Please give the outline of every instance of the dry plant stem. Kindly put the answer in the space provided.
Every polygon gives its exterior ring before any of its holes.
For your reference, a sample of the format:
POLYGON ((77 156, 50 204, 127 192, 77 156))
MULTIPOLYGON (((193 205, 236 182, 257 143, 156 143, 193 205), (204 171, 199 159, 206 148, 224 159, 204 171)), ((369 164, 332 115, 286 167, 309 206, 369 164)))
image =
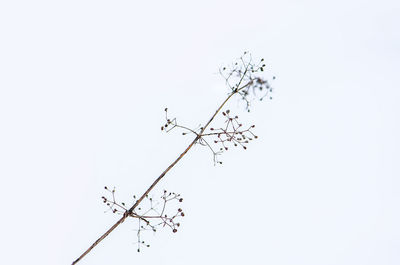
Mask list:
MULTIPOLYGON (((219 107, 204 127, 202 127, 200 131, 186 149, 181 153, 177 159, 168 166, 143 194, 128 211, 126 211, 120 219, 112 226, 99 238, 79 257, 71 264, 73 265, 77 263, 85 256, 104 239, 116 228, 121 224, 122 224, 127 217, 131 216, 134 210, 150 192, 172 167, 174 167, 181 159, 193 146, 201 137, 203 133, 206 129, 211 123, 214 119, 231 97, 250 85, 251 85, 251 81, 241 87, 239 87, 243 79, 241 79, 236 89, 232 91, 219 107)), ((242 75, 245 76, 246 72, 242 75)))

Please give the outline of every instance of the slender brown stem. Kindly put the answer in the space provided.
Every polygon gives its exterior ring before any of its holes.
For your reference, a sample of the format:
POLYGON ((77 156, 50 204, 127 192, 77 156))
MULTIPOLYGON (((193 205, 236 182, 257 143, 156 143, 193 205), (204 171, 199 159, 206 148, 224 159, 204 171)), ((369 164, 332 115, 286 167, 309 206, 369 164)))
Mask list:
MULTIPOLYGON (((127 210, 121 218, 112 226, 100 237, 80 256, 72 263, 72 265, 76 264, 104 239, 117 227, 124 222, 124 220, 132 214, 134 210, 150 192, 157 184, 167 173, 170 169, 174 167, 181 159, 193 146, 202 136, 203 132, 204 132, 231 97, 239 92, 251 84, 251 81, 241 87, 240 88, 241 81, 242 83, 243 77, 238 84, 236 89, 234 89, 222 103, 215 112, 207 123, 201 128, 200 133, 198 133, 194 139, 184 151, 179 155, 177 159, 170 164, 149 187, 143 194, 135 203, 132 207, 127 210)), ((247 68, 244 74, 246 74, 247 68)))

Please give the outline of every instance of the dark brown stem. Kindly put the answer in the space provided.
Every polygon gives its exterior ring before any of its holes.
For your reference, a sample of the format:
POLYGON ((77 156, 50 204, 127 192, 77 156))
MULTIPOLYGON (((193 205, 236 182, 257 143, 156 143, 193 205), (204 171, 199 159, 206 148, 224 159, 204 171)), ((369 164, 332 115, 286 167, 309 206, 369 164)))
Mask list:
MULTIPOLYGON (((124 222, 124 220, 132 214, 134 210, 150 192, 157 184, 167 173, 170 169, 174 167, 181 159, 193 146, 201 137, 204 132, 231 97, 250 85, 251 85, 252 81, 249 82, 241 87, 240 87, 243 77, 235 88, 228 96, 218 108, 207 123, 201 128, 200 133, 198 133, 194 139, 184 151, 179 155, 177 159, 168 166, 150 186, 128 211, 127 210, 121 218, 100 237, 79 257, 72 263, 72 265, 76 264, 104 239, 117 227, 124 222)), ((246 74, 247 68, 244 74, 246 74)))

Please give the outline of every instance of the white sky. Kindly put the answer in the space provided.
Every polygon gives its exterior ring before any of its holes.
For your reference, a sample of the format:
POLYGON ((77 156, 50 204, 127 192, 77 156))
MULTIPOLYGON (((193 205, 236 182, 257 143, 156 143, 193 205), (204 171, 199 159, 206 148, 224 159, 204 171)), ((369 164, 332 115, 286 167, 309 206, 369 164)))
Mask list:
POLYGON ((126 222, 79 264, 240 264, 309 265, 400 264, 400 180, 399 72, 400 66, 399 1, 147 1, 14 1, 0 2, 0 173, 2 184, 1 250, 3 264, 69 264, 116 220, 116 216, 105 213, 100 198, 104 193, 103 186, 117 187, 117 196, 125 201, 144 190, 192 139, 173 133, 166 135, 160 132, 165 107, 183 123, 191 127, 206 122, 226 93, 222 80, 215 74, 220 66, 234 60, 245 50, 251 51, 254 57, 265 57, 268 73, 277 76, 273 101, 256 102, 249 115, 233 100, 230 108, 248 124, 256 123, 256 131, 260 138, 245 151, 229 151, 222 156, 225 165, 214 167, 208 150, 196 146, 158 186, 183 194, 185 215, 180 232, 173 234, 167 230, 144 236, 152 246, 138 255, 133 221, 126 222))

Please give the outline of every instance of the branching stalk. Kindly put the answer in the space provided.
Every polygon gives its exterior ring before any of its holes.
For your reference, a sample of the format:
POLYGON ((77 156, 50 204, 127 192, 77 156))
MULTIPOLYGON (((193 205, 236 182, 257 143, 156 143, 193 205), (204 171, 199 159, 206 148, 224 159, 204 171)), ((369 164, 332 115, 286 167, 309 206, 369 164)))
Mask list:
MULTIPOLYGON (((229 141, 234 138, 236 134, 241 135, 245 132, 248 132, 254 136, 254 135, 249 129, 237 132, 234 127, 235 131, 229 130, 227 128, 222 132, 211 132, 205 133, 206 130, 227 103, 235 94, 239 94, 246 102, 248 108, 250 101, 246 98, 249 94, 249 90, 261 89, 262 86, 266 86, 267 91, 270 89, 267 82, 258 77, 254 77, 252 73, 257 72, 261 69, 262 72, 265 65, 260 66, 260 64, 256 65, 251 63, 251 56, 249 62, 246 64, 241 56, 242 65, 238 66, 234 66, 232 70, 228 73, 226 78, 221 71, 221 74, 229 85, 228 79, 229 79, 233 76, 237 75, 237 82, 234 86, 228 85, 231 90, 224 101, 219 106, 215 112, 204 126, 200 128, 199 132, 180 125, 174 124, 168 119, 168 123, 174 126, 188 131, 194 133, 195 137, 191 143, 186 148, 158 177, 154 180, 148 188, 130 208, 128 209, 119 204, 115 203, 114 191, 112 191, 114 200, 112 205, 115 205, 124 210, 121 218, 113 225, 71 264, 73 265, 77 263, 90 252, 115 229, 129 217, 137 218, 149 224, 146 218, 160 218, 156 216, 138 215, 135 210, 159 182, 187 153, 197 142, 203 145, 207 145, 213 152, 215 157, 216 154, 208 143, 203 137, 208 136, 214 136, 224 134, 230 137, 229 141)), ((234 143, 242 145, 241 138, 234 143)), ((108 202, 106 198, 103 198, 104 202, 108 202)), ((224 145, 224 141, 219 141, 224 145)), ((228 119, 232 120, 228 115, 228 119)), ((140 236, 138 230, 138 237, 140 236)))

